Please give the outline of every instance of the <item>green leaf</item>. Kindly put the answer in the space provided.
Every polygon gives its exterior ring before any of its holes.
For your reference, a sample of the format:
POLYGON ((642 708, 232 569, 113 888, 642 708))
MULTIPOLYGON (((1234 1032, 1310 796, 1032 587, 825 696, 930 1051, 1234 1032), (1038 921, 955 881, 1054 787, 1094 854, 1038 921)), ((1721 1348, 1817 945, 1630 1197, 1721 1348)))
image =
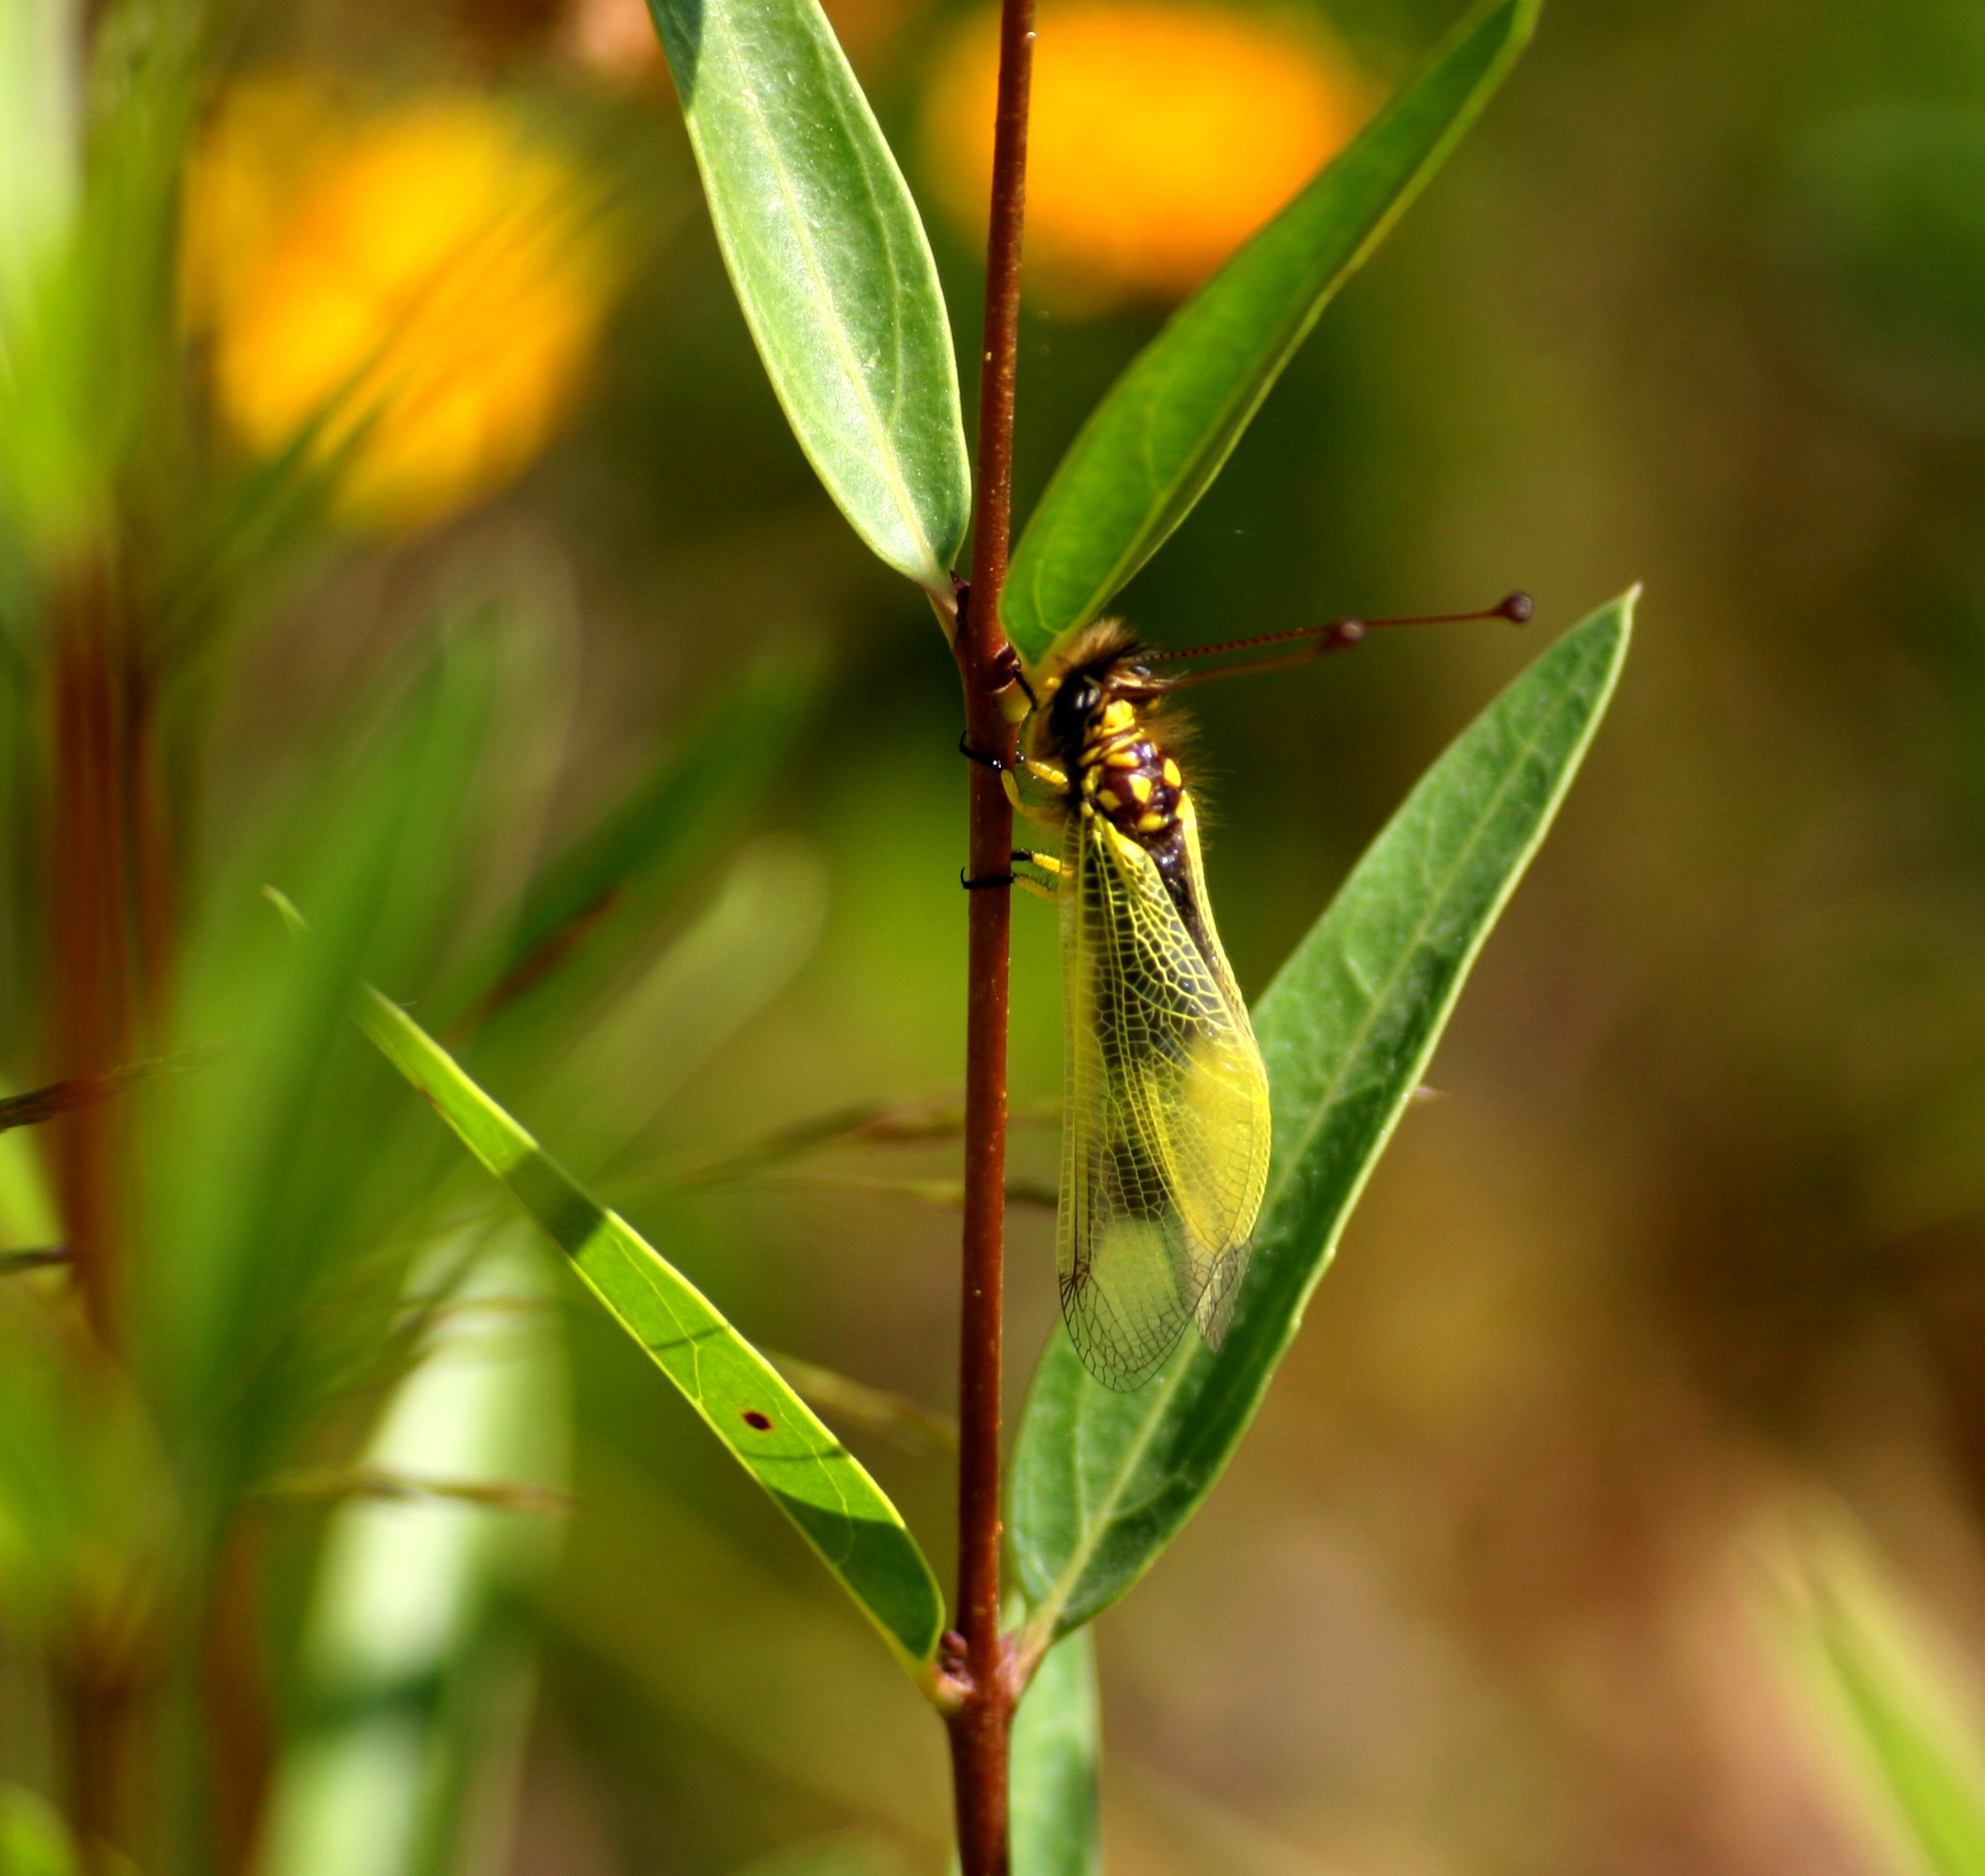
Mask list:
POLYGON ((404 1012, 375 991, 364 999, 361 1019, 368 1034, 402 1073, 433 1101, 451 1128, 571 1258, 581 1277, 675 1385, 734 1456, 765 1487, 922 1684, 944 1623, 943 1600, 929 1564, 889 1498, 775 1370, 695 1288, 619 1217, 597 1204, 404 1012))
POLYGON ((80 190, 80 95, 76 7, 66 0, 0 0, 0 354, 4 354, 6 330, 28 300, 51 252, 66 233, 80 190))
POLYGON ((651 7, 671 66, 728 270, 769 375, 804 452, 856 531, 882 559, 949 603, 949 567, 966 527, 971 488, 953 348, 934 258, 907 186, 816 0, 651 0, 651 7))
POLYGON ((1044 1356, 1024 1414, 1013 1467, 1011 1525, 1035 1642, 1066 1634, 1090 1620, 1133 1584, 1198 1508, 1243 1436, 1333 1250, 1347 1215, 1422 1072, 1477 953, 1548 828, 1606 707, 1629 639, 1631 594, 1568 631, 1483 712, 1421 781, 1264 995, 1254 1019, 1270 1074, 1274 1120, 1270 1183, 1235 1320, 1218 1354, 1191 1336, 1153 1381, 1135 1393, 1116 1394, 1091 1379, 1060 1332, 1044 1356))
POLYGON ((1860 1536, 1837 1517, 1824 1515, 1792 1557, 1771 1612, 1792 1652, 1802 1688, 1837 1745, 1844 1748, 1850 1781, 1871 1800, 1886 1835, 1908 1844, 1908 1863, 1935 1876, 1985 1876, 1985 1746, 1978 1723, 1978 1689, 1953 1686, 1948 1667, 1961 1654, 1953 1642, 1934 1642, 1860 1536))
POLYGON ((27 0, 0 0, 17 17, 0 26, 0 60, 16 66, 0 87, 0 184, 4 286, 0 286, 0 521, 12 522, 30 564, 61 579, 113 535, 118 476, 135 470, 134 457, 168 433, 177 338, 173 315, 173 240, 184 140, 201 95, 204 7, 180 6, 151 12, 141 24, 122 9, 103 22, 86 110, 78 94, 76 41, 88 9, 27 0), (26 144, 43 134, 68 141, 29 151, 26 144), (27 90, 37 94, 24 120, 15 115, 27 90))
POLYGON ((1100 1757, 1100 1722, 1092 1635, 1085 1632, 1069 1635, 1047 1652, 1028 1687, 1015 1717, 1011 1745, 1012 1876, 1101 1876, 1102 1863, 1097 1791, 1100 1757))
POLYGON ((1446 157, 1495 89, 1532 32, 1541 0, 1489 0, 1461 22, 1360 135, 1179 311, 1112 387, 1065 456, 1017 548, 1002 598, 1002 616, 1015 646, 1032 664, 1098 613, 1184 519, 1213 480, 1282 371, 1335 292, 1368 256, 1446 157))

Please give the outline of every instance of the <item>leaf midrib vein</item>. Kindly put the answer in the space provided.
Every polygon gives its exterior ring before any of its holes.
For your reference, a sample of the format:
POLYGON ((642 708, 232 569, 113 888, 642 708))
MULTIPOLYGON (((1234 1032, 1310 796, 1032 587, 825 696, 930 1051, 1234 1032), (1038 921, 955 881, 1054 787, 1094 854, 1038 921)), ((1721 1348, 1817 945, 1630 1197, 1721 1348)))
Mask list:
MULTIPOLYGON (((766 150, 768 163, 793 226, 795 242, 805 261, 807 271, 824 306, 833 310, 835 303, 806 220, 752 83, 743 81, 748 70, 726 7, 717 4, 710 11, 740 78, 739 94, 766 150)), ((896 464, 892 440, 873 402, 838 314, 833 314, 825 320, 832 344, 877 446, 876 467, 900 518, 924 550, 924 558, 934 560, 934 547, 928 541, 910 492, 896 464)), ((846 126, 835 99, 837 117, 846 126)))

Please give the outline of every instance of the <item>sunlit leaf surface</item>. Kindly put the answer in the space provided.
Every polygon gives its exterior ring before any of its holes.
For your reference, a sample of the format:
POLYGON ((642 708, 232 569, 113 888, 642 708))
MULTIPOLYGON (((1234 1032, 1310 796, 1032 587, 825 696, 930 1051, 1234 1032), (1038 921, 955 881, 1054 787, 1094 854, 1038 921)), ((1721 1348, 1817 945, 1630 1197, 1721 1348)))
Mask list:
POLYGON ((1234 1322, 1218 1354, 1193 1336, 1142 1390, 1119 1395, 1092 1380, 1061 1332, 1053 1337, 1027 1403, 1013 1466, 1010 1525, 1036 1634, 1063 1634, 1092 1618, 1133 1583, 1198 1508, 1243 1436, 1333 1250, 1349 1211, 1422 1073, 1475 957, 1548 828, 1604 711, 1626 649, 1634 595, 1627 594, 1565 635, 1475 721, 1419 784, 1262 998, 1254 1018, 1271 1077, 1275 1138, 1269 1188, 1234 1322))
POLYGON ((650 0, 680 95, 728 269, 770 378, 806 455, 857 532, 883 560, 948 601, 950 564, 963 536, 969 505, 969 476, 951 336, 928 241, 904 181, 816 0, 650 0))
POLYGON ((1036 662, 1061 638, 1094 618, 1183 520, 1214 479, 1279 374, 1336 290, 1366 257, 1448 154, 1494 90, 1534 28, 1539 0, 1492 0, 1463 21, 1366 129, 1180 311, 1114 385, 1066 455, 1018 545, 1001 603, 1007 632, 1024 656, 1036 662))
POLYGON ((374 991, 361 1006, 366 1032, 408 1079, 433 1101, 451 1128, 571 1258, 581 1277, 682 1392, 717 1436, 773 1497, 914 1673, 932 1658, 943 1623, 943 1600, 928 1563, 888 1497, 777 1372, 692 1285, 621 1219, 586 1194, 404 1012, 374 991))

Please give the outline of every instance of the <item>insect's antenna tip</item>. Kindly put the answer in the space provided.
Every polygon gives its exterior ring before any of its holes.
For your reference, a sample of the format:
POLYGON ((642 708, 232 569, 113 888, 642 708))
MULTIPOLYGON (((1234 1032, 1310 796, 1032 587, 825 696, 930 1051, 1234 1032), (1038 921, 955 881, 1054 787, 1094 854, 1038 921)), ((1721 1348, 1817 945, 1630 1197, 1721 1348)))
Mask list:
POLYGON ((1502 619, 1517 624, 1527 623, 1535 614, 1534 601, 1526 592, 1512 592, 1493 606, 1473 611, 1392 617, 1362 621, 1340 620, 1329 628, 1327 636, 1332 642, 1354 642, 1369 628, 1382 626, 1404 626, 1466 623, 1502 619))
POLYGON ((1512 592, 1492 607, 1465 612, 1375 618, 1340 617, 1320 627, 1304 627, 1184 650, 1148 652, 1144 655, 1149 663, 1163 663, 1249 650, 1296 639, 1309 639, 1309 649, 1286 657, 1249 661, 1165 680, 1169 684, 1184 686, 1230 675, 1274 670, 1359 644, 1375 628, 1477 622, 1500 619, 1520 624, 1528 623, 1536 610, 1529 594, 1512 592))

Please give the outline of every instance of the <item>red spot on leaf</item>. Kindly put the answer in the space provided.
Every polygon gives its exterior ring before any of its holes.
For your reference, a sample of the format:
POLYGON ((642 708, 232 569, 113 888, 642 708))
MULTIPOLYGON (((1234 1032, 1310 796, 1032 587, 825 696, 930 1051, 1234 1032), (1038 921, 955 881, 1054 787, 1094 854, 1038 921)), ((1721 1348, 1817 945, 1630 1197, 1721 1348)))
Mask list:
POLYGON ((770 1416, 757 1410, 745 1410, 742 1415, 747 1425, 759 1431, 769 1430, 773 1424, 770 1416))

